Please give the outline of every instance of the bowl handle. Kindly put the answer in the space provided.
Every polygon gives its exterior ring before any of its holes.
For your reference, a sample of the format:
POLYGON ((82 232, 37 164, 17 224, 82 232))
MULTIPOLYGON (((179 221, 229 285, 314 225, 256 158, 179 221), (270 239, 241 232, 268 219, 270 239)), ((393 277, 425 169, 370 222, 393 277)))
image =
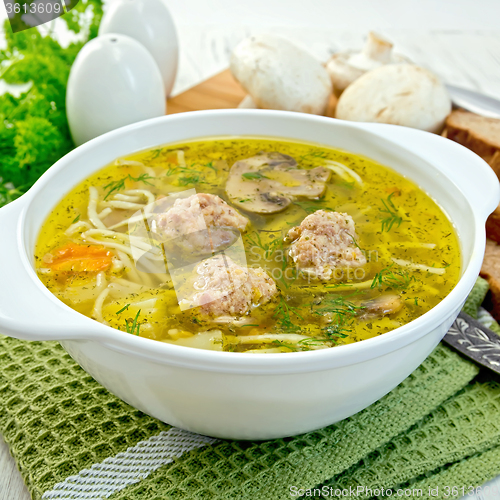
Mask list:
POLYGON ((0 226, 1 230, 0 247, 0 334, 27 340, 56 340, 82 338, 96 338, 96 332, 101 328, 108 328, 82 315, 78 315, 49 292, 38 278, 29 261, 23 247, 20 226, 20 219, 28 201, 28 194, 0 209, 0 226))
POLYGON ((413 150, 417 147, 419 156, 433 164, 439 163, 440 167, 464 194, 473 208, 481 225, 498 205, 500 201, 500 185, 499 180, 490 166, 479 156, 455 141, 427 132, 411 128, 393 125, 379 124, 361 124, 363 128, 375 133, 383 128, 387 129, 385 135, 406 149, 413 150))

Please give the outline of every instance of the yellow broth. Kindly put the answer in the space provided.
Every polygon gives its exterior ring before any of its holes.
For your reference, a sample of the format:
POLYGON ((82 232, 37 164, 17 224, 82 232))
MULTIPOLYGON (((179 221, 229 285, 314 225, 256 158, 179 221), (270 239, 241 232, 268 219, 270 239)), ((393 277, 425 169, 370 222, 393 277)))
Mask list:
MULTIPOLYGON (((59 202, 42 227, 37 243, 35 256, 39 277, 52 293, 75 310, 129 334, 195 347, 238 352, 288 352, 324 348, 364 340, 384 333, 409 322, 430 310, 448 294, 458 281, 460 269, 459 247, 453 226, 435 202, 411 181, 392 170, 369 159, 350 153, 316 145, 279 140, 255 138, 223 138, 169 145, 132 155, 105 167, 77 186, 59 202), (128 189, 147 189, 155 196, 195 188, 197 192, 216 194, 226 201, 225 184, 229 170, 236 161, 254 156, 261 151, 276 151, 292 156, 304 170, 339 162, 360 176, 362 184, 346 171, 333 171, 323 196, 316 200, 297 199, 282 213, 263 215, 245 212, 244 201, 231 204, 251 222, 243 236, 248 266, 264 268, 275 281, 280 292, 271 302, 254 310, 249 324, 215 324, 193 309, 181 311, 169 275, 157 276, 136 271, 131 275, 130 266, 115 265, 97 278, 97 272, 58 272, 47 270, 47 255, 69 242, 89 245, 81 234, 93 224, 89 220, 89 187, 95 186, 101 203, 128 189), (289 229, 299 224, 307 215, 321 209, 347 213, 353 217, 358 237, 356 243, 364 252, 368 263, 356 273, 351 269, 327 282, 315 282, 297 274, 287 256, 288 244, 282 240, 289 229), (363 318, 363 303, 387 293, 398 295, 404 305, 398 312, 377 318, 363 318), (112 292, 105 296, 97 315, 96 300, 112 282, 112 292), (70 226, 87 222, 70 235, 64 233, 70 226)), ((102 220, 107 227, 131 216, 136 210, 114 209, 102 220)), ((116 230, 126 234, 127 225, 116 230)))

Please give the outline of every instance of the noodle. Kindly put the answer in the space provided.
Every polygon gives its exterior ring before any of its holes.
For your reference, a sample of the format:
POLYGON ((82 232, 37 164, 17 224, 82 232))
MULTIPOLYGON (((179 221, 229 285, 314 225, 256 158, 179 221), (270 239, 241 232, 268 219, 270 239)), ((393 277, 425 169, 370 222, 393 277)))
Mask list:
POLYGON ((107 282, 104 273, 99 273, 97 276, 96 284, 96 289, 104 288, 99 294, 94 304, 91 316, 101 323, 107 324, 102 315, 102 307, 104 302, 106 298, 109 293, 109 288, 107 288, 107 282))
POLYGON ((70 226, 66 229, 65 233, 68 237, 78 232, 78 228, 91 229, 92 226, 88 223, 84 221, 78 221, 70 226))
POLYGON ((106 227, 97 214, 98 192, 95 187, 91 186, 89 189, 88 215, 89 220, 96 228, 101 229, 106 229, 106 227))

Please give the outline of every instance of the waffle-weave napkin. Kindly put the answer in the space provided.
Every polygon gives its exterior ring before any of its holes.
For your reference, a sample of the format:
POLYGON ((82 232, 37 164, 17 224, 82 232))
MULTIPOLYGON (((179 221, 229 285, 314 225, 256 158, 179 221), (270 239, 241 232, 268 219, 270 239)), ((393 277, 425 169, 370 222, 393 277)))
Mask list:
MULTIPOLYGON (((262 442, 216 440, 177 429, 143 414, 113 396, 82 370, 56 342, 27 342, 0 336, 0 429, 34 499, 69 499, 159 500, 230 499, 275 500, 306 496, 362 496, 386 496, 387 490, 423 490, 419 497, 456 498, 500 473, 500 383, 490 374, 443 345, 439 346, 414 373, 387 395, 360 413, 326 428, 295 437, 262 442)), ((468 302, 468 307, 476 310, 485 293, 484 282, 479 281, 468 302)))

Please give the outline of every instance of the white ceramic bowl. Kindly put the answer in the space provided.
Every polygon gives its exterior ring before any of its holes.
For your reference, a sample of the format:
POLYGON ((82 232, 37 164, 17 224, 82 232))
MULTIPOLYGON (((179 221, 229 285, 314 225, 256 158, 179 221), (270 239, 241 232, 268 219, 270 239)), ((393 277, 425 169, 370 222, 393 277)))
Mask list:
POLYGON ((480 269, 485 245, 484 219, 497 206, 500 197, 498 180, 487 164, 474 154, 454 142, 429 133, 389 125, 352 123, 309 115, 274 111, 231 110, 188 113, 145 121, 106 134, 83 145, 67 155, 50 168, 27 194, 0 210, 1 239, 0 244, 0 332, 14 337, 31 340, 57 340, 84 369, 115 395, 152 416, 181 428, 216 437, 246 439, 266 439, 298 434, 331 424, 362 410, 392 389, 413 371, 436 346, 454 320, 473 285, 480 269), (119 156, 171 142, 218 135, 251 135, 289 138, 319 143, 365 155, 391 167, 415 181, 437 201, 455 224, 461 245, 462 275, 458 284, 444 300, 430 311, 408 324, 384 335, 357 343, 318 351, 275 354, 251 354, 207 351, 162 343, 126 334, 103 325, 72 310, 49 292, 37 277, 33 263, 33 251, 40 227, 55 204, 75 185, 119 156))

